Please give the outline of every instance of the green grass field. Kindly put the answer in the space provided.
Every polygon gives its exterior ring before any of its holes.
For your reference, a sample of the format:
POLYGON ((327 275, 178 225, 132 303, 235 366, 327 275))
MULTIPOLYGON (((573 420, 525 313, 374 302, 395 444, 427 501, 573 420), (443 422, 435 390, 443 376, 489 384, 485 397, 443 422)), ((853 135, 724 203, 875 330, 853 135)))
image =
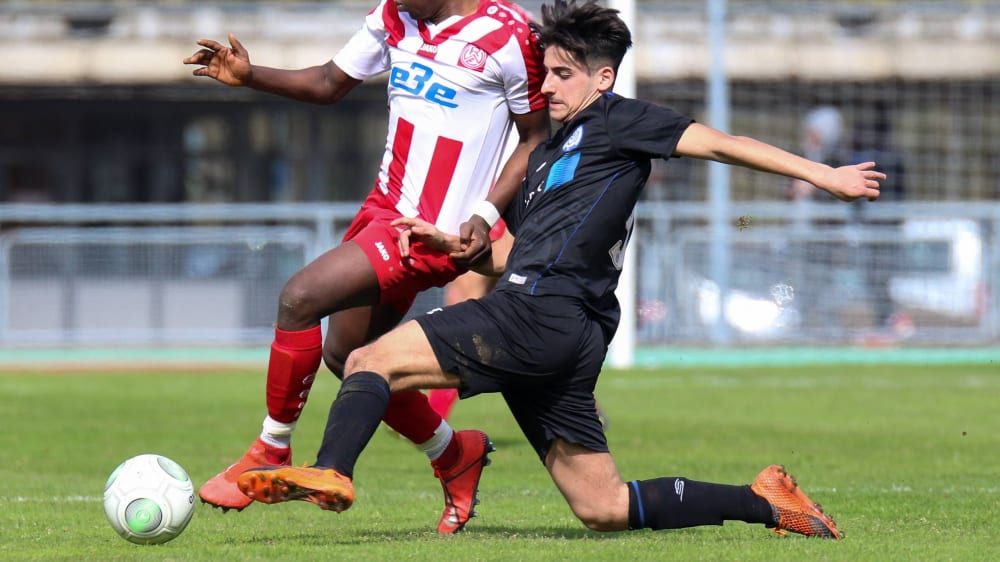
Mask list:
MULTIPOLYGON (((486 429, 498 448, 482 482, 480 514, 460 536, 440 537, 433 532, 441 507, 440 490, 423 455, 387 432, 379 431, 357 467, 355 507, 341 515, 320 511, 310 504, 259 505, 226 514, 199 504, 190 526, 178 539, 161 546, 135 546, 117 537, 105 522, 100 497, 107 474, 123 459, 144 452, 159 452, 183 464, 198 485, 237 457, 257 433, 263 412, 263 375, 258 371, 207 373, 9 373, 0 375, 0 558, 7 560, 431 560, 960 560, 1000 560, 1000 367, 986 366, 877 366, 605 371, 598 397, 613 419, 608 438, 626 479, 672 475, 728 483, 748 483, 765 464, 784 463, 806 491, 834 516, 847 538, 837 542, 777 536, 761 527, 737 523, 679 531, 600 534, 587 531, 575 520, 497 396, 477 397, 457 405, 452 425, 486 429)), ((311 461, 337 384, 331 375, 320 378, 296 434, 297 462, 311 461)))

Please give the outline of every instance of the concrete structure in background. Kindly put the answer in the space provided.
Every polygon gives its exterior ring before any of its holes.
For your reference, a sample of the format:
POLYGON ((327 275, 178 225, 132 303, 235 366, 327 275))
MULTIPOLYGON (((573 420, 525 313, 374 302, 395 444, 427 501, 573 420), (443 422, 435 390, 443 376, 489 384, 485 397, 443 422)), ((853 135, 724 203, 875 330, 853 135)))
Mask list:
MULTIPOLYGON (((196 37, 223 39, 233 31, 249 49, 254 62, 281 67, 304 67, 327 61, 354 32, 374 1, 355 1, 319 3, 219 2, 213 4, 173 2, 7 2, 0 5, 0 50, 5 56, 0 71, 0 84, 174 84, 191 80, 190 69, 178 62, 193 51, 196 37)), ((727 58, 730 78, 828 80, 882 79, 895 76, 911 79, 970 78, 1000 73, 1000 2, 889 2, 877 4, 835 2, 769 3, 765 8, 751 2, 731 2, 727 58)), ((708 63, 707 22, 702 2, 639 2, 636 35, 641 38, 635 50, 638 81, 656 81, 705 77, 708 63)), ((533 0, 524 4, 535 12, 540 2, 533 0)))

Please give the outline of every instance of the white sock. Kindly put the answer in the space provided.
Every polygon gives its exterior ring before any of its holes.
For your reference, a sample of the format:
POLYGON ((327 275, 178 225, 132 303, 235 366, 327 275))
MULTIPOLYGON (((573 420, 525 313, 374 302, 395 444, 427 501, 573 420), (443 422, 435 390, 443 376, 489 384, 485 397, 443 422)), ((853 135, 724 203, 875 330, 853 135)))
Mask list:
POLYGON ((417 447, 426 454, 429 460, 433 461, 440 457, 450 442, 454 434, 454 429, 443 419, 431 438, 423 443, 417 444, 417 447))
POLYGON ((291 436, 295 428, 297 422, 287 423, 279 422, 267 416, 263 422, 260 438, 267 444, 279 448, 286 448, 290 447, 291 436))

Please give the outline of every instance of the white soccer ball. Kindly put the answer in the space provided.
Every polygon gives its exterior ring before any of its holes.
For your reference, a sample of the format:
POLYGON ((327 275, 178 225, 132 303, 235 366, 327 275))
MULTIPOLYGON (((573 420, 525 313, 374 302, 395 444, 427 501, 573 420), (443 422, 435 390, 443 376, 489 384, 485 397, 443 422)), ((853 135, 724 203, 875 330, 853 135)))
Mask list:
POLYGON ((104 489, 104 510, 111 527, 126 540, 138 544, 162 544, 176 537, 186 528, 195 510, 195 498, 193 484, 187 473, 180 465, 168 458, 157 454, 143 454, 125 460, 109 476, 104 489))

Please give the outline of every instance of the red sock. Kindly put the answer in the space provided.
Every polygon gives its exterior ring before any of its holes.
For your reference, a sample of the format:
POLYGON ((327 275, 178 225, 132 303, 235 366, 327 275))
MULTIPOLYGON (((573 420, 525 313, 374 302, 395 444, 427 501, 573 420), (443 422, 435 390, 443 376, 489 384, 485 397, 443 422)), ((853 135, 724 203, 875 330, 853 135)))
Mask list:
POLYGON ((458 439, 453 437, 440 456, 431 462, 432 466, 436 469, 441 470, 446 470, 452 468, 458 462, 460 454, 458 439))
POLYGON ((442 389, 433 389, 427 392, 430 406, 444 419, 447 420, 451 410, 458 398, 458 390, 451 388, 446 388, 442 389))
POLYGON ((273 447, 265 443, 264 446, 264 457, 268 464, 273 465, 281 465, 288 464, 290 459, 291 449, 289 448, 281 448, 273 447))
POLYGON ((266 399, 269 416, 276 421, 284 423, 291 423, 297 420, 304 406, 322 358, 322 334, 320 326, 300 331, 286 331, 276 328, 274 340, 272 344, 267 374, 266 399))
POLYGON ((441 425, 442 417, 430 407, 426 395, 419 391, 413 390, 393 393, 383 420, 389 427, 416 444, 424 443, 433 437, 435 430, 441 425))

